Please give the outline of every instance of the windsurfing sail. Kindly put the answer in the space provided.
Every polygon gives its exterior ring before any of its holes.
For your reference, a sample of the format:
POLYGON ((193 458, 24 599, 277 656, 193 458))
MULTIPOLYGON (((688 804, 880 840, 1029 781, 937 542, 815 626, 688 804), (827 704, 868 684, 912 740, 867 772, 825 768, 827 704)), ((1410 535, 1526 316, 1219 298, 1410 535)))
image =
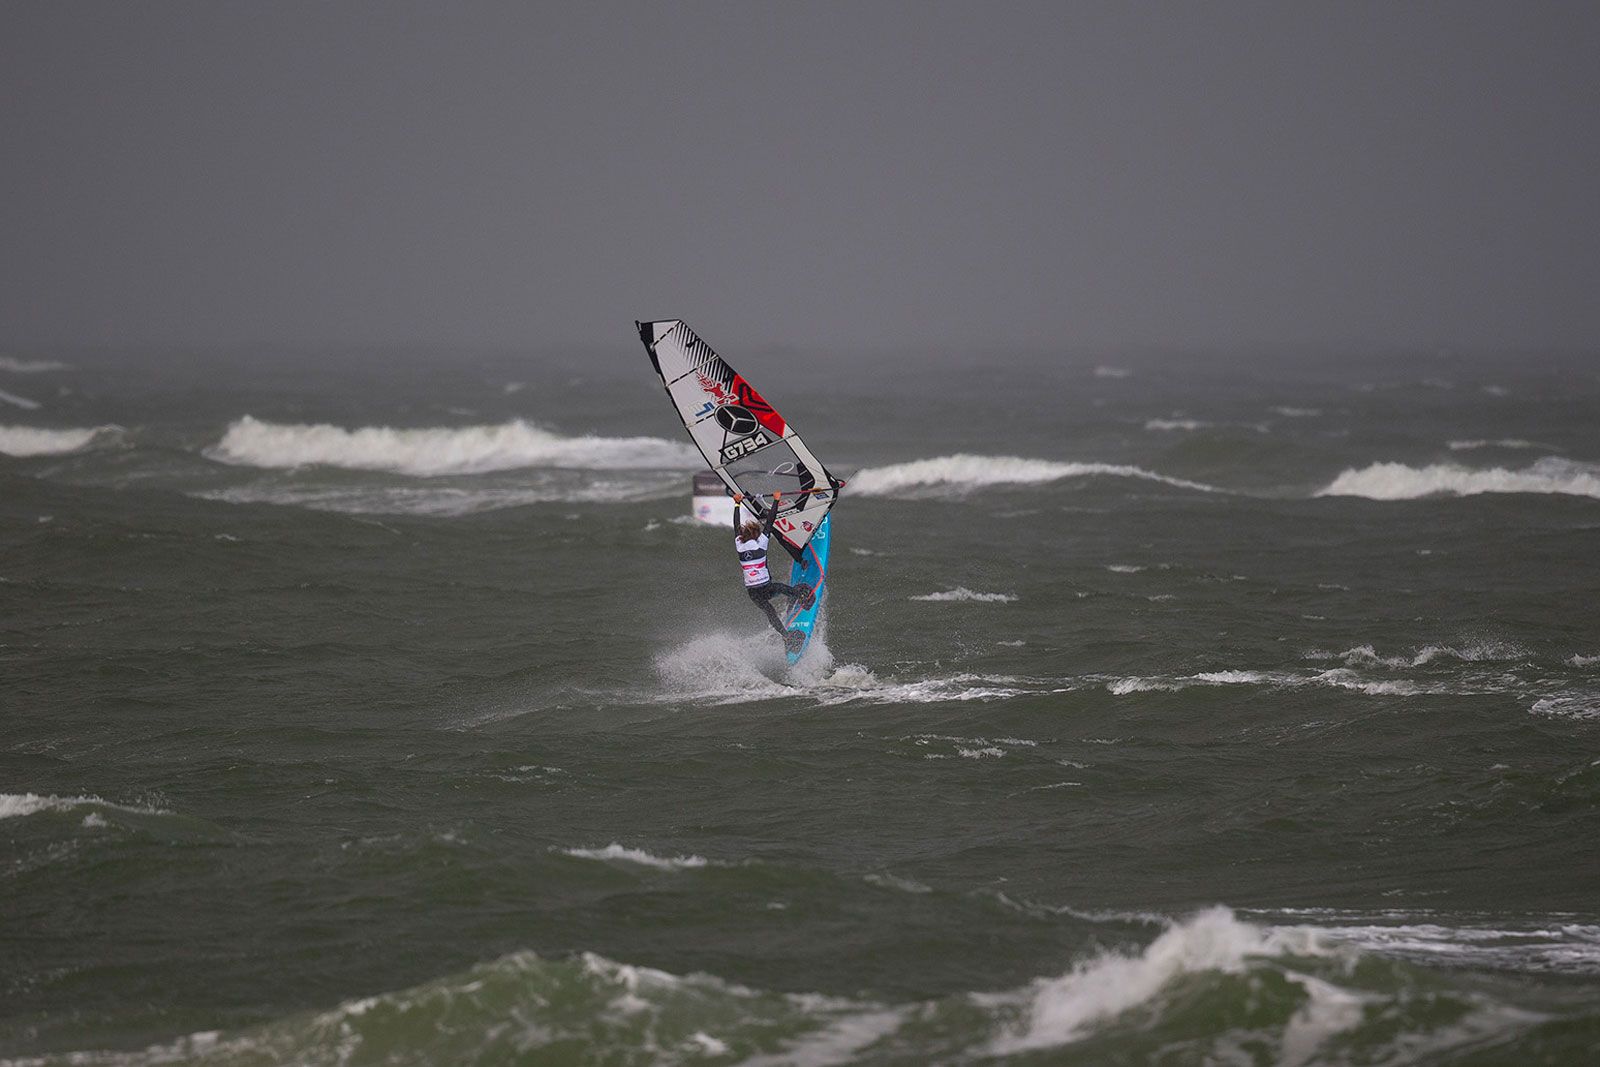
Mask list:
POLYGON ((681 320, 636 322, 640 336, 678 414, 709 466, 730 490, 758 499, 764 511, 772 506, 772 493, 784 494, 774 524, 774 533, 796 562, 802 562, 804 549, 830 512, 844 483, 832 477, 785 419, 681 320))

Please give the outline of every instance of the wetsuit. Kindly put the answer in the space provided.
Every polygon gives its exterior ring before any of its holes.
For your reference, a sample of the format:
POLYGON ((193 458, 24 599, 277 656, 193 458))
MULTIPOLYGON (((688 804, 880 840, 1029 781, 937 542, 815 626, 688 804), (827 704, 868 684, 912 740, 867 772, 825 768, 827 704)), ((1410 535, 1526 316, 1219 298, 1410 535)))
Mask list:
MULTIPOLYGON (((787 584, 772 581, 765 558, 778 508, 774 506, 768 510, 763 520, 761 533, 756 539, 747 541, 742 539, 739 533, 740 521, 740 505, 736 502, 733 513, 733 524, 735 532, 735 546, 738 553, 748 595, 766 614, 773 628, 786 639, 787 632, 771 600, 775 595, 785 595, 794 600, 804 599, 805 593, 787 584)), ((751 511, 759 516, 759 510, 753 505, 751 511)))

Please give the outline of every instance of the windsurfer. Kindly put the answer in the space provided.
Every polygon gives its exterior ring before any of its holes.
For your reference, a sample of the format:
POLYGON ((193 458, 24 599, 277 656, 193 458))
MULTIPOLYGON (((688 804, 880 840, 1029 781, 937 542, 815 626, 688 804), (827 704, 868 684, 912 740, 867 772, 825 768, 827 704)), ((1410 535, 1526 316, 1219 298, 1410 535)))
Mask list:
MULTIPOLYGON (((766 614, 772 626, 785 641, 789 640, 788 633, 771 601, 774 596, 784 595, 809 607, 814 596, 808 586, 795 587, 772 580, 766 560, 769 541, 782 497, 781 492, 774 492, 771 506, 759 523, 753 519, 741 523, 740 507, 746 501, 743 493, 734 494, 733 522, 735 534, 735 546, 739 556, 746 591, 750 597, 766 614)), ((752 514, 761 517, 761 507, 753 499, 748 506, 752 514)))

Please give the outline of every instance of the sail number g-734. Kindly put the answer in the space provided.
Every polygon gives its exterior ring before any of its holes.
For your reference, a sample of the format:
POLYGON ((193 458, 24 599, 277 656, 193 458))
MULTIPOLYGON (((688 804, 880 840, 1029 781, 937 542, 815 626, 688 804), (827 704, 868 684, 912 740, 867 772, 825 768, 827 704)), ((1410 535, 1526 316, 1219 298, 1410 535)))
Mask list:
POLYGON ((765 432, 758 432, 752 435, 730 443, 722 448, 721 453, 725 462, 730 462, 761 449, 772 442, 765 432))

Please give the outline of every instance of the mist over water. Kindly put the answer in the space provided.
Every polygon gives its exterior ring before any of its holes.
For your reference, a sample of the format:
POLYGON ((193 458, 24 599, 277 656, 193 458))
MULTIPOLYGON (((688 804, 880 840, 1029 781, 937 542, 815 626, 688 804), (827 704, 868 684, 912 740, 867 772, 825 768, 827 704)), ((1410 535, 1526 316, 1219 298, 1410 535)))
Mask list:
POLYGON ((727 533, 689 520, 689 475, 698 463, 641 354, 623 345, 603 356, 13 353, 0 360, 0 407, 0 716, 0 1063, 1581 1063, 1600 1051, 1600 912, 1594 905, 1600 778, 1600 626, 1592 606, 1600 493, 1600 378, 1585 361, 1544 356, 1285 359, 1108 354, 860 360, 729 354, 848 485, 837 508, 825 630, 794 670, 742 592, 727 533))

